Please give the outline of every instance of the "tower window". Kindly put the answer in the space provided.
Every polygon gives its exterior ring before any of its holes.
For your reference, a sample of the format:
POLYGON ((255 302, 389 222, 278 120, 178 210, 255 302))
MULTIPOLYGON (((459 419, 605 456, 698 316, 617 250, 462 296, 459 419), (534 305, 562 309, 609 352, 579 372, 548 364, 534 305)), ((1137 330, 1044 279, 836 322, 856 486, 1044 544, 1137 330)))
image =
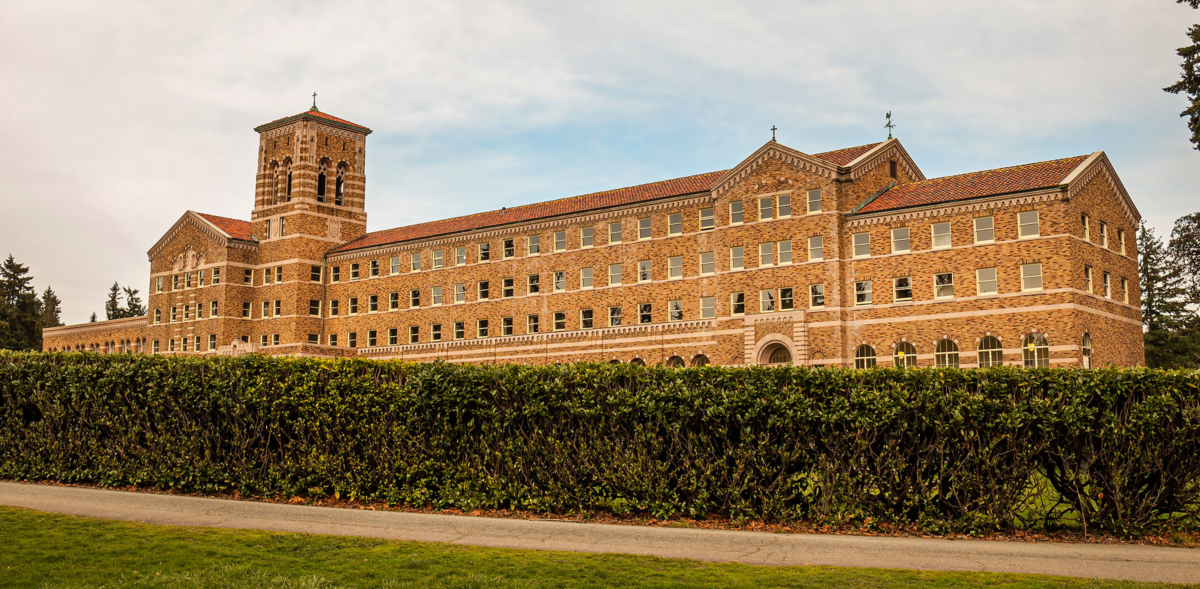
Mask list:
POLYGON ((317 181, 317 197, 318 202, 325 202, 326 188, 326 164, 322 163, 319 170, 317 181))
POLYGON ((891 178, 896 179, 898 176, 897 161, 889 161, 889 172, 891 178))
POLYGON ((335 203, 338 207, 343 205, 343 201, 345 185, 345 167, 339 166, 337 174, 335 190, 335 203))

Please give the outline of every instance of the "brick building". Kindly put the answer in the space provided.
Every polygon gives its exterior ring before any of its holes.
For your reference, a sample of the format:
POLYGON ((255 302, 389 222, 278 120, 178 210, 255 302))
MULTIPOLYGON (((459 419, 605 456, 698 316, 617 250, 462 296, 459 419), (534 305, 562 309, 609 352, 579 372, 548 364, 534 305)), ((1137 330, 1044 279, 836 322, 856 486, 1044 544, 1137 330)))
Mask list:
POLYGON ((260 142, 254 205, 249 222, 187 211, 148 252, 151 267, 147 317, 46 329, 45 349, 174 354, 281 354, 475 362, 556 363, 584 360, 676 365, 794 364, 816 366, 1138 365, 1144 362, 1135 232, 1140 216, 1104 152, 928 180, 897 139, 810 155, 771 141, 728 170, 367 233, 364 144, 371 130, 314 109, 255 128, 260 142))

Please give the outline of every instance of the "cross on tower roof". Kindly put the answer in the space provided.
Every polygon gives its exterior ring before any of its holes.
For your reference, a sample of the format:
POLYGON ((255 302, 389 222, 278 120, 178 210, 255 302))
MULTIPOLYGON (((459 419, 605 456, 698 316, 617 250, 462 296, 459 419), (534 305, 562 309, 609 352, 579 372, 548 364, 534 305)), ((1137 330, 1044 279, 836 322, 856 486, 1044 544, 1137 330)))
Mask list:
POLYGON ((312 96, 313 96, 313 104, 310 110, 315 111, 319 111, 319 110, 316 105, 316 100, 317 94, 315 91, 312 96))

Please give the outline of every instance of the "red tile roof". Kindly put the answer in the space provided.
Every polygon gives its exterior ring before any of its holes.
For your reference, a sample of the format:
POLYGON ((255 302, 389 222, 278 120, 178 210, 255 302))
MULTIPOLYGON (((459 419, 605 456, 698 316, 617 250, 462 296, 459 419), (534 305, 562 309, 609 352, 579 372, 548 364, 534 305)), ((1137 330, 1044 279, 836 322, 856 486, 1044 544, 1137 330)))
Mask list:
POLYGON ((725 174, 726 170, 578 196, 407 226, 370 233, 336 248, 335 252, 353 250, 512 223, 524 222, 536 219, 708 191, 714 182, 725 174))
POLYGON ((314 117, 365 130, 369 133, 371 130, 368 128, 317 110, 312 109, 292 116, 284 117, 263 125, 256 127, 256 130, 267 128, 282 122, 306 116, 314 117))
POLYGON ((236 239, 248 241, 254 241, 252 234, 252 227, 250 222, 207 214, 201 213, 196 213, 201 217, 218 227, 218 228, 236 239))
POLYGON ((814 154, 814 156, 843 167, 859 157, 882 143, 882 142, 869 144, 855 147, 841 149, 823 153, 814 154))
POLYGON ((899 185, 881 194, 858 209, 855 213, 867 213, 932 204, 1053 187, 1061 183, 1087 156, 1077 156, 1068 158, 945 177, 899 185))

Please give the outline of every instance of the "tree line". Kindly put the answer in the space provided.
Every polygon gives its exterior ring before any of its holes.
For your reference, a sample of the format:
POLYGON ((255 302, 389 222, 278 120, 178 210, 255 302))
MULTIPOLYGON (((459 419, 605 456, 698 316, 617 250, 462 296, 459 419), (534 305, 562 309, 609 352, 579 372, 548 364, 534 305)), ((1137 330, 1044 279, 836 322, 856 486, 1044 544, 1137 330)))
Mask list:
POLYGON ((1138 240, 1143 329, 1147 366, 1158 368, 1200 368, 1200 212, 1177 218, 1169 240, 1165 241, 1143 222, 1139 231, 1138 240))

